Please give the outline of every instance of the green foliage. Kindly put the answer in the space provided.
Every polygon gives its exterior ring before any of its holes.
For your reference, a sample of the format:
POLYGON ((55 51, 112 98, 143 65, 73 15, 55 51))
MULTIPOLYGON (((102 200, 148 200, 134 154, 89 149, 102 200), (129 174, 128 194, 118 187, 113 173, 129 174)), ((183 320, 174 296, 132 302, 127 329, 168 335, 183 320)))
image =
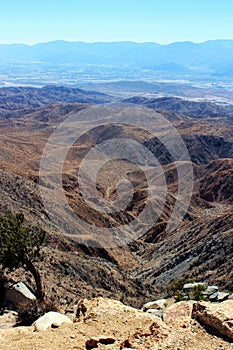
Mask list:
POLYGON ((203 295, 203 291, 207 290, 206 289, 206 287, 202 285, 198 285, 194 287, 192 295, 192 299, 196 301, 201 301, 199 300, 207 301, 208 299, 203 295))
POLYGON ((202 300, 204 301, 208 301, 208 300, 203 294, 203 293, 206 289, 207 288, 203 285, 197 285, 190 291, 183 291, 183 286, 188 283, 193 283, 194 281, 189 279, 183 278, 174 283, 174 284, 172 287, 173 292, 174 290, 175 302, 179 302, 185 300, 193 300, 198 301, 202 300))
POLYGON ((25 264, 28 259, 32 262, 39 260, 42 256, 40 251, 41 247, 45 240, 45 231, 38 227, 30 227, 25 224, 25 218, 22 213, 18 213, 14 215, 10 213, 7 217, 0 216, 0 262, 4 268, 8 268, 12 270, 21 266, 25 264))
POLYGON ((21 212, 14 215, 10 212, 7 217, 0 216, 0 263, 4 269, 14 270, 22 266, 27 270, 31 272, 35 280, 37 289, 36 294, 37 298, 42 301, 44 298, 44 293, 40 273, 34 266, 34 262, 41 260, 44 257, 41 253, 41 245, 45 242, 46 234, 44 230, 39 227, 33 227, 26 225, 24 216, 21 212))
POLYGON ((180 291, 176 291, 175 294, 175 302, 179 302, 184 300, 184 298, 180 291))
POLYGON ((193 280, 185 278, 181 278, 183 279, 180 279, 173 284, 172 289, 174 291, 178 291, 176 290, 180 291, 184 288, 183 287, 185 284, 194 282, 193 280))

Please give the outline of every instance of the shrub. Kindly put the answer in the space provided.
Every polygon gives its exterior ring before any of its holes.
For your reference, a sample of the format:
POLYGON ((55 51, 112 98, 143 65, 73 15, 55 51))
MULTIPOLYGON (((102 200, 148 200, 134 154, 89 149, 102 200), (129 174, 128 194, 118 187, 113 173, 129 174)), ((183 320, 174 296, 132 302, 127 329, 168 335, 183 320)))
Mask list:
POLYGON ((199 300, 207 301, 208 299, 203 295, 203 291, 207 290, 206 289, 206 287, 202 285, 198 285, 194 287, 192 295, 192 299, 196 301, 201 301, 199 300))
POLYGON ((176 291, 175 296, 175 302, 179 302, 184 300, 184 298, 180 291, 176 291))
POLYGON ((8 268, 9 270, 13 270, 22 266, 32 274, 35 280, 37 289, 35 294, 39 300, 44 300, 44 294, 43 287, 39 271, 35 267, 34 263, 42 258, 41 249, 42 244, 45 242, 45 231, 39 227, 31 227, 25 224, 25 216, 21 213, 14 215, 10 212, 7 217, 0 216, 0 264, 2 264, 3 269, 8 268))

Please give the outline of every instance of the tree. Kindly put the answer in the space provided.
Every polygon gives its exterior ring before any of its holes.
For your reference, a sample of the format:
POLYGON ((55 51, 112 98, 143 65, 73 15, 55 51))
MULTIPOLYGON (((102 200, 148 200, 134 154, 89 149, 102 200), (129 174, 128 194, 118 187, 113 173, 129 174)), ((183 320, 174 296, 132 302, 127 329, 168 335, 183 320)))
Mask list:
POLYGON ((35 294, 38 300, 43 301, 44 299, 44 291, 40 274, 34 264, 34 263, 42 259, 41 248, 42 244, 45 242, 46 234, 44 230, 39 227, 31 227, 25 224, 25 216, 21 213, 17 213, 16 215, 9 213, 8 217, 0 216, 0 263, 4 269, 7 268, 11 271, 22 266, 26 270, 32 274, 35 280, 36 286, 36 290, 35 294))

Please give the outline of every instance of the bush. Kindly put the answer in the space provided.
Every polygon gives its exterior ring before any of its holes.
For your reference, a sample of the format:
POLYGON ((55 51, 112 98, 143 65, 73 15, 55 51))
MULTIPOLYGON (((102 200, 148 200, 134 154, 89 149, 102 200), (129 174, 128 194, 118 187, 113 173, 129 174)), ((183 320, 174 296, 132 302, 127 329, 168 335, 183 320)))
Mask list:
POLYGON ((205 301, 209 301, 208 300, 203 294, 203 293, 206 289, 206 287, 202 285, 197 285, 192 289, 194 290, 184 292, 183 290, 183 286, 187 283, 193 283, 194 281, 189 279, 183 278, 174 283, 173 287, 172 285, 172 289, 174 292, 175 298, 175 302, 179 302, 185 300, 192 300, 199 301, 201 300, 205 301))
POLYGON ((43 258, 43 254, 41 254, 41 246, 45 243, 46 237, 45 231, 39 227, 32 227, 26 224, 24 215, 21 212, 14 215, 10 212, 7 217, 0 216, 0 263, 3 269, 9 268, 9 271, 22 267, 31 272, 35 280, 36 285, 36 289, 35 293, 37 298, 42 301, 44 298, 44 292, 40 274, 38 269, 36 268, 35 263, 39 261, 43 258))
POLYGON ((184 278, 181 279, 177 281, 173 284, 172 289, 174 291, 182 291, 184 285, 188 283, 193 283, 194 281, 195 280, 184 278))
POLYGON ((204 300, 202 301, 208 301, 208 299, 203 295, 203 291, 207 290, 206 289, 206 287, 202 285, 198 285, 194 287, 192 295, 192 299, 196 301, 204 300))
POLYGON ((180 291, 176 291, 175 296, 175 302, 179 302, 184 300, 184 298, 180 291))

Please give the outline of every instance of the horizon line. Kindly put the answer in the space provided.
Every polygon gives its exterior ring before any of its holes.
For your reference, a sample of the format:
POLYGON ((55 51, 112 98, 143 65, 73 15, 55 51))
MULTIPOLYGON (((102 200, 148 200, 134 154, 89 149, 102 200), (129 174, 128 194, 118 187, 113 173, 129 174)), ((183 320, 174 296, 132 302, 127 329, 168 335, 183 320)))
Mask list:
POLYGON ((76 41, 61 39, 57 39, 48 41, 44 41, 33 43, 14 42, 8 43, 1 43, 0 41, 0 46, 1 46, 22 45, 32 47, 38 45, 53 43, 59 42, 68 43, 72 43, 93 44, 104 44, 123 43, 144 44, 153 44, 162 46, 166 46, 178 43, 189 43, 194 45, 203 44, 208 42, 223 41, 233 41, 233 37, 232 39, 211 39, 203 41, 193 41, 187 40, 179 41, 174 41, 167 43, 161 43, 154 41, 139 41, 125 40, 105 41, 88 41, 76 40, 76 41))

